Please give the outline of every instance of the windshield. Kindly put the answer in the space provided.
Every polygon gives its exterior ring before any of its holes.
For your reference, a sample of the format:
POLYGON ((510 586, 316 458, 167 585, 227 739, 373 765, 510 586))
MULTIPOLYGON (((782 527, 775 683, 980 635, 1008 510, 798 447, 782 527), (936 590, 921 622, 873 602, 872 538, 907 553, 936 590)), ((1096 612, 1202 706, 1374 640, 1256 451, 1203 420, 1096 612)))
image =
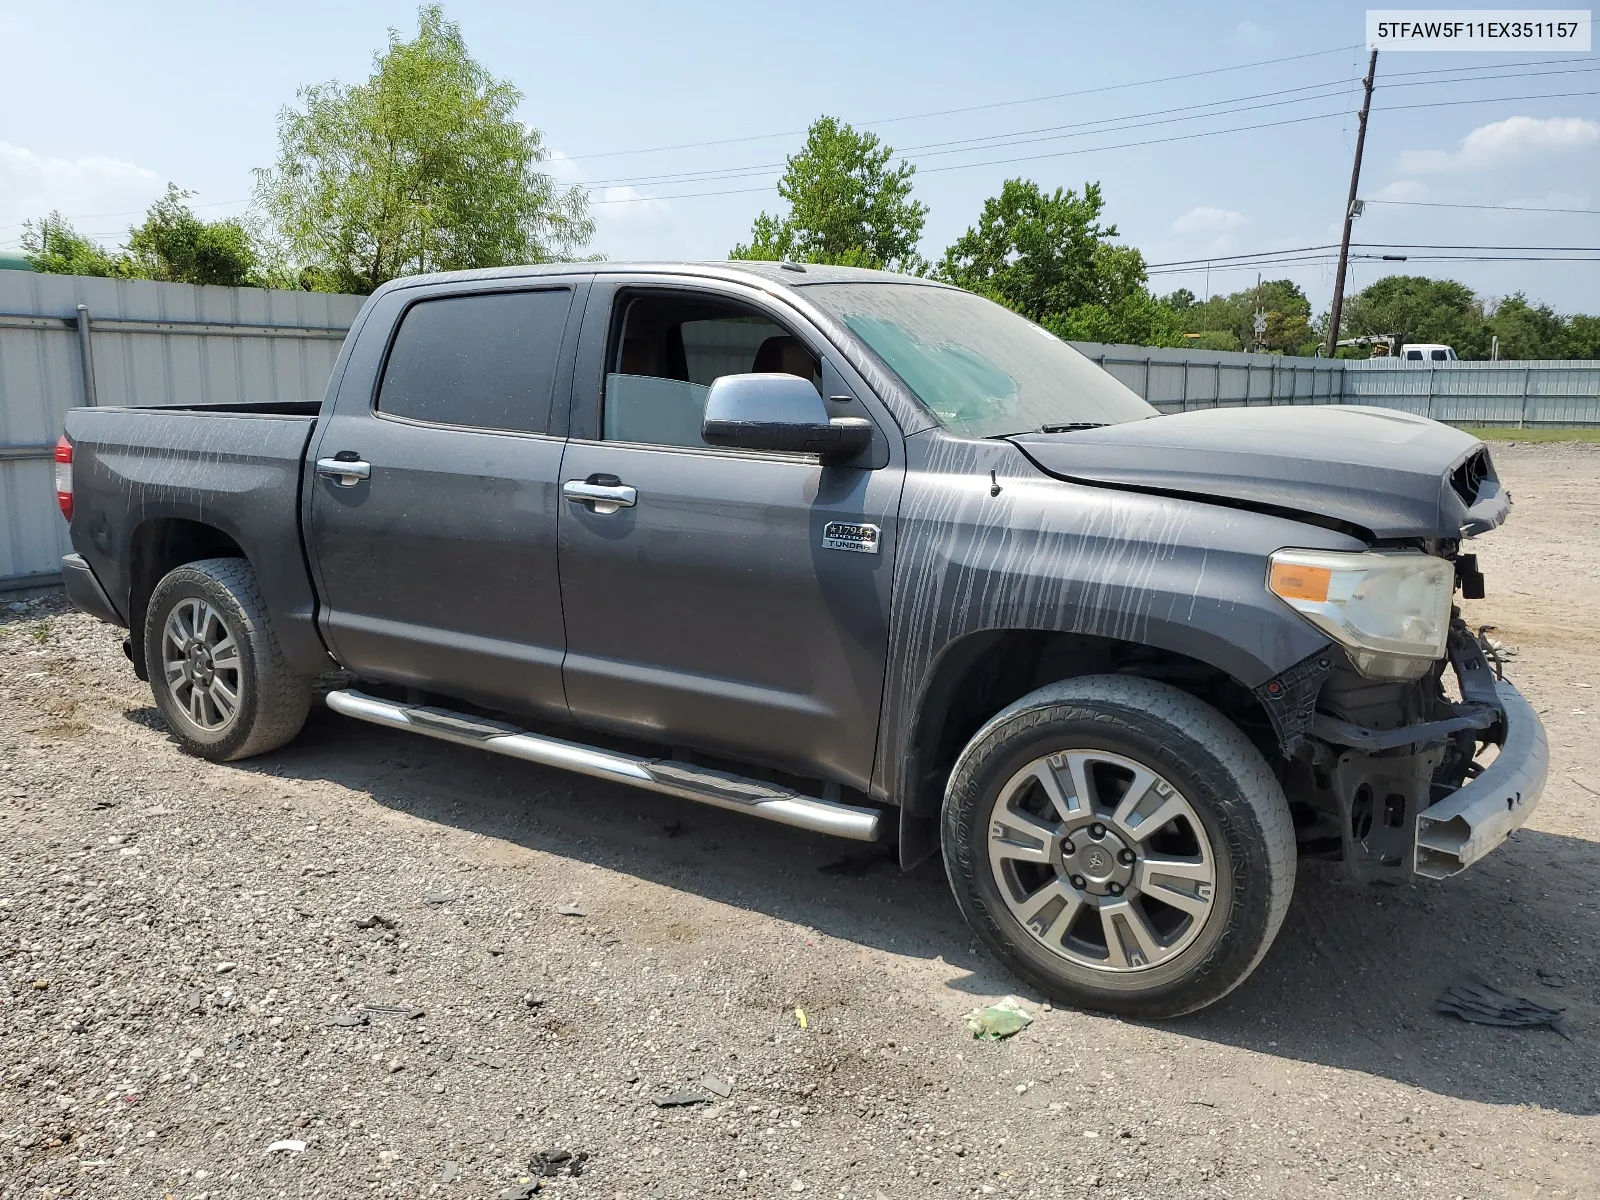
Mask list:
POLYGON ((1155 416, 1158 411, 1053 334, 1005 308, 966 291, 915 284, 844 283, 809 285, 805 294, 841 320, 891 368, 945 428, 965 436, 988 437, 1034 431, 1043 427, 1115 424, 1155 416))

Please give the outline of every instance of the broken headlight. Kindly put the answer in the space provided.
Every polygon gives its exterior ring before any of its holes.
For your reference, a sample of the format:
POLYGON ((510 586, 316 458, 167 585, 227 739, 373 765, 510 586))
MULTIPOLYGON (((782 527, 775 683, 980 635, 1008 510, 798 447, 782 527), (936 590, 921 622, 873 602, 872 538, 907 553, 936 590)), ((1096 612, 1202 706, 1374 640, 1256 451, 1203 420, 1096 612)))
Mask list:
POLYGON ((1282 550, 1270 556, 1267 588, 1345 648, 1358 672, 1371 678, 1410 679, 1421 677, 1445 653, 1455 576, 1454 565, 1446 559, 1413 551, 1340 552, 1305 550, 1282 550))

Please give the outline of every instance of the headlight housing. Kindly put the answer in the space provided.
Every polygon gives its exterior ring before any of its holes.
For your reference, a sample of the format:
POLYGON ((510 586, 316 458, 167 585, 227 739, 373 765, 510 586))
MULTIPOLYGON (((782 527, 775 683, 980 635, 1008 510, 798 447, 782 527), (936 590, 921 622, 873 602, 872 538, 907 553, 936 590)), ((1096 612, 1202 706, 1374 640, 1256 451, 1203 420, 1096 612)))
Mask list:
POLYGON ((1290 549, 1271 554, 1267 588, 1345 648, 1357 670, 1370 678, 1411 679, 1420 677, 1445 653, 1456 570, 1449 560, 1415 551, 1340 552, 1290 549))

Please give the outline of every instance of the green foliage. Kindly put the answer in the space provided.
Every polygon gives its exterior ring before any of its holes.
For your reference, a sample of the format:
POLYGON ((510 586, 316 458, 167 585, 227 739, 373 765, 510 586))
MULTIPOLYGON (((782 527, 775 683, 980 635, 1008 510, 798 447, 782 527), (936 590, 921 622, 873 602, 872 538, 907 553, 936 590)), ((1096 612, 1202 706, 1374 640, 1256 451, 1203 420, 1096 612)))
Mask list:
POLYGON ((858 266, 921 274, 928 268, 917 251, 928 209, 910 196, 915 167, 902 160, 893 168, 888 165, 894 152, 873 133, 859 133, 846 123, 825 115, 812 124, 801 152, 788 157, 777 191, 790 207, 786 216, 774 216, 763 211, 754 221, 750 243, 736 245, 729 255, 734 260, 785 261, 858 266))
POLYGON ((1098 183, 1087 183, 1081 195, 1072 188, 1046 193, 1034 182, 1018 179, 1005 180, 1000 195, 986 200, 978 222, 948 248, 936 271, 940 278, 998 301, 1068 339, 1170 346, 1178 344, 1180 330, 1173 311, 1154 300, 1147 289, 1143 256, 1134 248, 1114 244, 1117 228, 1103 223, 1104 198, 1098 183))
POLYGON ((120 275, 119 260, 92 240, 76 231, 57 210, 40 220, 25 222, 21 245, 35 271, 51 273, 107 277, 120 275))
MULTIPOLYGON (((1347 300, 1343 313, 1341 337, 1373 335, 1396 335, 1400 343, 1438 343, 1452 346, 1460 358, 1489 358, 1490 338, 1482 305, 1470 288, 1456 281, 1395 274, 1378 280, 1347 300)), ((1365 350, 1355 352, 1360 357, 1367 357, 1365 350)))
POLYGON ((260 282, 256 273, 260 258, 250 234, 239 220, 204 221, 197 219, 184 202, 191 194, 169 183, 166 195, 152 205, 143 223, 131 230, 128 246, 127 267, 136 277, 162 281, 229 286, 250 286, 260 282))
POLYGON ((1600 316, 1577 314, 1568 319, 1569 356, 1575 359, 1600 360, 1600 316))
POLYGON ((1200 301, 1186 288, 1164 297, 1162 303, 1174 312, 1184 333, 1200 333, 1202 338, 1184 338, 1182 344, 1207 349, 1237 350, 1256 346, 1253 318, 1258 306, 1267 314, 1267 330, 1260 340, 1266 351, 1291 355, 1314 354, 1317 338, 1310 324, 1311 308, 1309 300, 1291 280, 1263 281, 1258 292, 1255 287, 1200 301))
POLYGON ((1572 357, 1567 322, 1548 305, 1530 305, 1523 293, 1517 293, 1500 301, 1485 323, 1490 336, 1498 336, 1500 357, 1514 359, 1558 359, 1572 357))
POLYGON ((332 81, 299 89, 300 108, 286 107, 279 114, 280 155, 275 169, 257 171, 256 200, 276 229, 281 255, 303 284, 319 290, 368 293, 388 280, 409 273, 542 262, 572 256, 590 240, 594 229, 582 188, 564 189, 537 167, 549 157, 540 133, 515 118, 522 95, 512 84, 495 78, 469 54, 457 24, 445 20, 439 5, 420 8, 418 35, 408 42, 391 29, 387 51, 374 56, 374 72, 365 83, 346 87, 332 81))

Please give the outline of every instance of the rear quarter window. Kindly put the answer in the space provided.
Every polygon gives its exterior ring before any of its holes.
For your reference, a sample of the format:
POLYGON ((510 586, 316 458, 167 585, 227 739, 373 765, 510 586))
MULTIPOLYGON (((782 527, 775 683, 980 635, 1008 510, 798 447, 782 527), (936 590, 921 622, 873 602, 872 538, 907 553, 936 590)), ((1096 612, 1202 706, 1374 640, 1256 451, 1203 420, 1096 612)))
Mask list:
POLYGON ((572 293, 567 287, 532 291, 440 297, 419 302, 406 310, 389 353, 377 399, 377 410, 388 415, 435 423, 531 433, 548 432, 553 387, 572 293))

